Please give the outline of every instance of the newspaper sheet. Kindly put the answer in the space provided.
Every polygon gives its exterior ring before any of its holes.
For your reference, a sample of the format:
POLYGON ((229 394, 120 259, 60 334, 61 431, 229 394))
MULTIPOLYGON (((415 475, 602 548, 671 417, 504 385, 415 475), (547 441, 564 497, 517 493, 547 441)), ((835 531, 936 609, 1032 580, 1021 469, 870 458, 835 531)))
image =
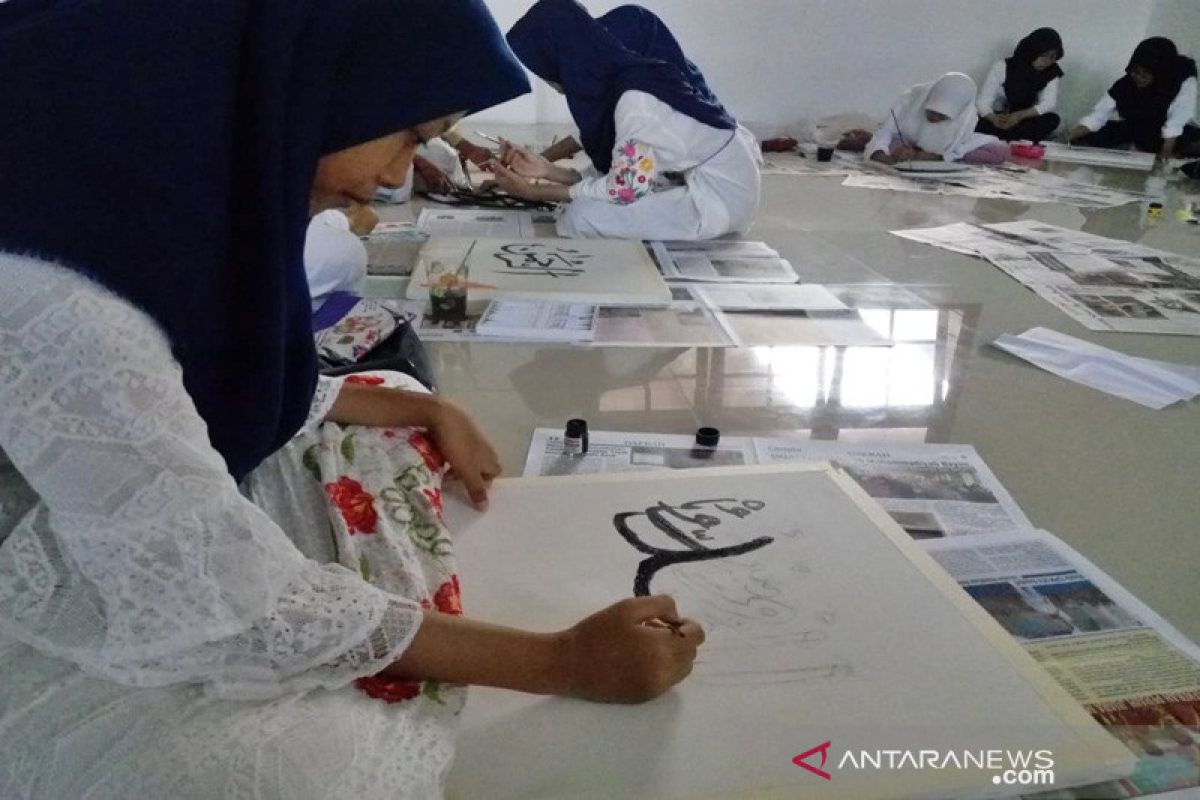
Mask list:
POLYGON ((715 448, 697 446, 693 435, 602 431, 590 432, 587 454, 577 455, 564 452, 564 430, 538 427, 534 432, 525 466, 524 476, 566 475, 750 465, 756 463, 752 440, 744 437, 723 437, 715 448))
POLYGON ((1018 639, 1035 659, 1104 726, 1140 758, 1133 776, 1119 781, 1034 795, 1040 800, 1081 800, 1085 798, 1120 798, 1144 796, 1194 798, 1200 794, 1200 648, 1079 553, 1045 531, 1026 530, 982 538, 928 541, 924 547, 1002 627, 1018 639))
POLYGON ((794 461, 830 461, 840 467, 875 499, 916 540, 927 540, 971 534, 992 533, 1028 527, 1030 523, 1015 501, 971 446, 950 444, 907 446, 890 446, 831 441, 760 437, 753 440, 760 464, 773 464, 794 461))
POLYGON ((431 236, 475 238, 510 238, 515 239, 530 238, 534 237, 534 223, 531 211, 504 209, 492 210, 449 208, 424 208, 417 222, 420 229, 431 236))
POLYGON ((1140 200, 1140 195, 1070 180, 1045 172, 1007 168, 993 169, 973 167, 964 172, 941 175, 903 175, 888 173, 851 174, 842 184, 847 187, 864 188, 954 196, 1007 199, 1023 202, 1052 202, 1091 208, 1115 207, 1140 200))
POLYGON ((978 227, 962 223, 935 228, 892 231, 895 235, 962 253, 982 257, 1091 330, 1200 336, 1200 259, 1029 220, 978 227))
POLYGON ((584 342, 594 340, 598 307, 587 304, 493 300, 484 311, 476 327, 476 332, 481 336, 584 342))
POLYGON ((718 245, 727 243, 707 243, 702 247, 696 247, 691 243, 675 243, 651 242, 651 249, 663 275, 668 280, 715 282, 781 284, 794 284, 800 279, 791 264, 764 245, 760 248, 754 246, 762 243, 730 242, 724 247, 718 245))

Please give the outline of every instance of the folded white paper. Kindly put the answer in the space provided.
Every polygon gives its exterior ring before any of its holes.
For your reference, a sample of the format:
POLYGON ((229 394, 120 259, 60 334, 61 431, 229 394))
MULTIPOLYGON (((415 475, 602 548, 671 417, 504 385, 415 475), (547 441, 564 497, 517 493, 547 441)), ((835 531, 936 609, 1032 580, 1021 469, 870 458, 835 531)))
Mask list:
POLYGON ((1200 393, 1200 367, 1184 365, 1131 356, 1048 329, 1038 327, 1017 335, 1005 334, 997 338, 992 344, 1045 370, 1072 381, 1151 408, 1160 409, 1177 402, 1189 400, 1200 393))

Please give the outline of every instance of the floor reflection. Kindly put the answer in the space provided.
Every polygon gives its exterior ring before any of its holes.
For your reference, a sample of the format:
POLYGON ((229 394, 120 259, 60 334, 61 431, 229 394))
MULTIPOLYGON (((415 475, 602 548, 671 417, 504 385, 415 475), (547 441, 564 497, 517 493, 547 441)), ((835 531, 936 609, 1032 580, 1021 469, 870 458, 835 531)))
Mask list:
POLYGON ((731 433, 807 431, 815 438, 838 439, 845 432, 857 440, 869 440, 874 430, 880 437, 908 441, 944 441, 950 425, 958 387, 969 355, 978 306, 952 308, 859 310, 863 318, 891 346, 779 345, 734 349, 690 350, 676 357, 649 381, 601 392, 597 406, 609 429, 643 429, 647 418, 685 409, 693 409, 696 423, 714 425, 731 433), (620 417, 630 419, 626 427, 621 427, 620 417))

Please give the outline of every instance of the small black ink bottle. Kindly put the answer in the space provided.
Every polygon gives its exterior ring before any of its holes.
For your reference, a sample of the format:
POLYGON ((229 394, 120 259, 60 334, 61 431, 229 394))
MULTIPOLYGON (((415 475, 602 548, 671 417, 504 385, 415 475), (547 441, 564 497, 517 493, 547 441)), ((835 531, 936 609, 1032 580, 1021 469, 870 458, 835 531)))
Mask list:
POLYGON ((567 422, 564 436, 563 453, 567 455, 582 456, 588 452, 588 433, 587 422, 582 419, 572 419, 567 422))
POLYGON ((720 433, 719 429, 712 427, 702 427, 697 430, 695 438, 695 442, 692 452, 692 457, 696 459, 711 459, 715 452, 720 440, 720 433))

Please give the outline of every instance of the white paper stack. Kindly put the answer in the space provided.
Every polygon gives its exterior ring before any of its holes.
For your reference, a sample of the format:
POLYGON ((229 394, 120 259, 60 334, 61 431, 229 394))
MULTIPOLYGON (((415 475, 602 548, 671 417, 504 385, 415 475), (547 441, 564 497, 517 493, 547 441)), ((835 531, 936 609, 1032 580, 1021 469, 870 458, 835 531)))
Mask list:
POLYGON ((1162 409, 1177 402, 1190 400, 1200 393, 1200 367, 1183 365, 1131 356, 1045 328, 1035 328, 1018 335, 1003 334, 993 342, 994 346, 1026 360, 1043 369, 1077 383, 1156 409, 1162 409))

